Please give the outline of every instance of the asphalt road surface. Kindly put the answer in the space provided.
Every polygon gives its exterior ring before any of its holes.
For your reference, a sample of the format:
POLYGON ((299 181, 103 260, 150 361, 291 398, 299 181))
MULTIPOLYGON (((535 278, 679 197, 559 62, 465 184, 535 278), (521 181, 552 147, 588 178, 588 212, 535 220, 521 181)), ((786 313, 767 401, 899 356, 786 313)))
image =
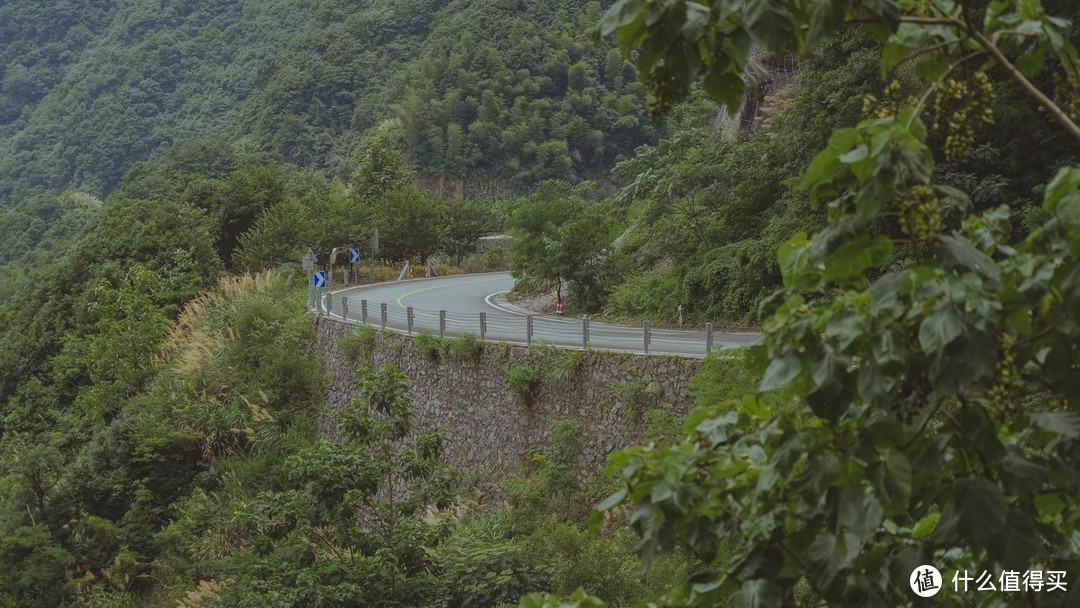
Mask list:
MULTIPOLYGON (((367 323, 377 326, 382 324, 382 304, 386 309, 386 328, 408 332, 407 309, 413 307, 413 333, 426 332, 438 335, 440 328, 440 311, 445 311, 445 336, 458 336, 469 333, 480 336, 480 312, 486 315, 485 339, 520 344, 527 343, 527 312, 501 300, 500 295, 512 289, 514 280, 509 273, 487 273, 390 282, 339 289, 322 295, 320 299, 321 312, 335 318, 356 322, 363 321, 363 300, 367 302, 367 323)), ((583 348, 583 320, 533 314, 533 342, 573 348, 583 348)), ((700 357, 706 355, 706 332, 701 330, 651 329, 649 353, 700 357)), ((640 353, 644 352, 643 328, 612 325, 589 321, 589 348, 640 353)), ((713 347, 720 348, 752 344, 761 340, 760 333, 713 333, 713 347)))

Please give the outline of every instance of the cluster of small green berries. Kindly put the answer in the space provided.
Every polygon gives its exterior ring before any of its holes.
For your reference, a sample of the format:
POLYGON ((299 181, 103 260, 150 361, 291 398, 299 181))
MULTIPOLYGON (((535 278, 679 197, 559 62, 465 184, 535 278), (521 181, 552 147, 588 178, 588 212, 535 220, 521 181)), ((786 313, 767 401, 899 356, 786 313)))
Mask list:
POLYGON ((979 71, 966 83, 953 79, 947 79, 938 88, 936 102, 936 116, 935 129, 941 129, 944 124, 947 134, 945 146, 945 155, 948 160, 958 161, 966 158, 975 139, 975 133, 981 127, 994 123, 992 105, 994 98, 993 86, 985 72, 979 71))
POLYGON ((663 63, 658 62, 651 69, 645 80, 646 87, 650 94, 648 101, 651 120, 657 120, 666 115, 689 94, 689 90, 685 85, 672 75, 663 63))
POLYGON ((1080 119, 1080 70, 1069 70, 1063 74, 1059 73, 1054 73, 1055 102, 1069 115, 1075 119, 1080 119))
POLYGON ((995 367, 995 382, 988 391, 989 409, 1000 417, 1016 414, 1016 407, 1011 398, 1014 388, 1021 378, 1017 367, 1013 348, 1015 343, 1014 338, 1008 334, 1003 334, 999 341, 1000 355, 995 367))
POLYGON ((941 224, 940 203, 933 188, 927 185, 919 185, 905 192, 900 193, 897 198, 900 215, 902 219, 901 226, 903 232, 921 242, 930 242, 935 241, 939 238, 941 230, 941 224))
POLYGON ((915 106, 917 101, 910 97, 905 99, 900 96, 901 84, 894 79, 883 91, 882 99, 879 100, 876 96, 868 94, 863 99, 862 111, 864 116, 881 119, 897 115, 904 104, 915 106))

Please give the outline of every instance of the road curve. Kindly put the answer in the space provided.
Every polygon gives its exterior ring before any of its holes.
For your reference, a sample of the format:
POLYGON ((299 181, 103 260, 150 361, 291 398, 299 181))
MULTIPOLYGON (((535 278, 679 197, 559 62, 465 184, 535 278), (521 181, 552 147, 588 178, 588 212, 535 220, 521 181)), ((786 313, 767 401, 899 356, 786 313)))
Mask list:
MULTIPOLYGON (((508 272, 462 275, 381 283, 339 289, 325 294, 320 298, 320 311, 332 317, 358 323, 363 321, 363 300, 367 302, 367 323, 378 326, 382 324, 381 305, 386 304, 386 327, 398 331, 408 331, 407 308, 413 307, 413 332, 439 333, 441 311, 445 311, 446 325, 445 335, 480 334, 480 312, 486 315, 485 339, 520 344, 527 342, 527 313, 496 302, 496 296, 511 290, 515 281, 508 272)), ((533 315, 533 341, 571 348, 583 348, 583 322, 579 319, 533 315)), ((643 328, 612 325, 589 321, 589 348, 638 353, 644 353, 643 328)), ((706 355, 706 335, 704 331, 652 329, 649 353, 699 357, 706 355)), ((760 333, 713 333, 713 347, 721 348, 752 344, 761 340, 760 333)))

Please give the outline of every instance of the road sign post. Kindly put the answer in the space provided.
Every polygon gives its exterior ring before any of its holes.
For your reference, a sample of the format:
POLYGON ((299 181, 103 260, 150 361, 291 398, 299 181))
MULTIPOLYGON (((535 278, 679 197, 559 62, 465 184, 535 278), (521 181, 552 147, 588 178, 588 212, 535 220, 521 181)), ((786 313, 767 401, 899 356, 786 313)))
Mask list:
MULTIPOLYGON (((307 274, 311 277, 316 263, 316 257, 313 251, 309 248, 302 259, 302 265, 305 272, 307 274)), ((316 296, 316 289, 314 286, 313 277, 312 280, 309 284, 309 308, 315 308, 317 304, 316 296)))

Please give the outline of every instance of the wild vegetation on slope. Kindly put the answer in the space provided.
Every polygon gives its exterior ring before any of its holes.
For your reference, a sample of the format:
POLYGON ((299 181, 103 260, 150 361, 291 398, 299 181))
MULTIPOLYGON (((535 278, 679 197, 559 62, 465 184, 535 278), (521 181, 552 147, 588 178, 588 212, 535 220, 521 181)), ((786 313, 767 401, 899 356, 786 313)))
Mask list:
POLYGON ((11 42, 0 49, 0 207, 33 195, 75 187, 101 197, 111 192, 131 165, 172 144, 219 136, 242 140, 246 149, 266 152, 283 161, 348 177, 364 137, 386 119, 399 118, 403 126, 401 143, 419 174, 433 180, 456 180, 461 194, 468 176, 479 190, 518 191, 544 178, 604 178, 613 161, 631 154, 635 146, 655 140, 656 130, 645 118, 644 94, 627 61, 592 44, 586 32, 600 12, 599 4, 552 0, 522 4, 513 1, 435 0, 348 2, 289 0, 249 0, 227 3, 154 2, 62 4, 43 14, 38 3, 19 1, 0 6, 0 38, 11 42))

